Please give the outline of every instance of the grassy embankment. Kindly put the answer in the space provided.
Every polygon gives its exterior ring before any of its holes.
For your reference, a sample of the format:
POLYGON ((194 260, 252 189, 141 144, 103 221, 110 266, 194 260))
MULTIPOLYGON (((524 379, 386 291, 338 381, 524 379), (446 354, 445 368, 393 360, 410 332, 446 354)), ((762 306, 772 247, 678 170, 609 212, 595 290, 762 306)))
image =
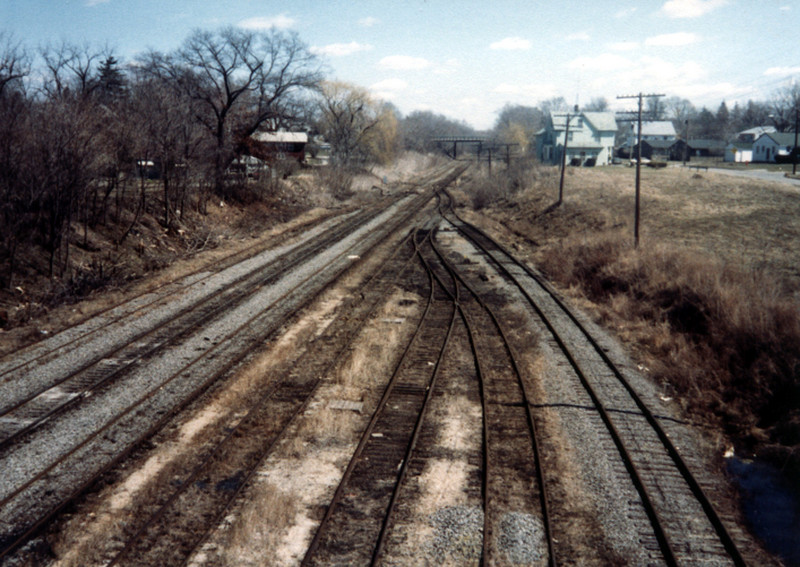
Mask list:
POLYGON ((381 192, 373 189, 386 179, 390 185, 437 164, 435 159, 409 152, 390 167, 373 167, 368 171, 342 173, 330 168, 296 170, 288 179, 251 181, 232 192, 237 198, 225 201, 217 197, 210 198, 202 215, 194 202, 168 229, 161 221, 160 180, 147 181, 147 204, 139 219, 134 222, 137 191, 128 190, 118 215, 115 206, 102 222, 89 227, 75 221, 69 231, 69 265, 63 274, 48 277, 48 253, 36 242, 21 243, 18 266, 11 286, 0 285, 0 356, 37 341, 120 301, 137 286, 151 287, 160 281, 176 277, 210 263, 286 228, 290 219, 307 220, 328 210, 361 203, 379 196, 381 192), (125 238, 120 237, 132 226, 125 238))
POLYGON ((800 193, 796 188, 716 174, 672 168, 642 171, 640 249, 633 248, 634 170, 625 167, 568 170, 562 206, 553 208, 558 193, 558 171, 553 168, 533 168, 515 176, 516 185, 502 174, 490 180, 480 175, 464 186, 476 207, 530 243, 527 257, 561 287, 591 310, 596 318, 630 344, 652 377, 676 398, 688 416, 721 432, 720 445, 731 439, 741 454, 757 453, 784 468, 800 472, 800 270, 800 193))

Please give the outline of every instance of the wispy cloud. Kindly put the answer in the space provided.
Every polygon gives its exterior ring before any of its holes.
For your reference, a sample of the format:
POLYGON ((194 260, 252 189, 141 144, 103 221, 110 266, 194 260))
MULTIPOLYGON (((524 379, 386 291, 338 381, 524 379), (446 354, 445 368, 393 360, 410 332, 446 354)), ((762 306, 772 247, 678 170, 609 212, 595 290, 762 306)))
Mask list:
POLYGON ((570 41, 590 41, 591 39, 590 35, 586 32, 577 32, 567 35, 566 39, 570 41))
POLYGON ((90 7, 91 7, 110 2, 110 0, 85 0, 85 6, 90 7))
POLYGON ((379 66, 386 69, 397 70, 418 70, 427 68, 431 66, 431 62, 427 59, 402 55, 395 55, 382 58, 379 62, 379 66))
POLYGON ((671 18, 695 18, 700 17, 728 3, 728 0, 669 0, 661 7, 661 13, 671 18))
POLYGON ((253 17, 240 21, 238 25, 243 28, 253 30, 286 29, 294 27, 297 23, 295 19, 283 14, 270 17, 253 17))
POLYGON ((408 83, 402 79, 396 78, 390 78, 378 82, 371 85, 369 88, 373 95, 382 100, 395 100, 401 95, 406 96, 408 89, 408 83))
POLYGON ((370 90, 381 91, 394 91, 403 90, 408 87, 408 83, 402 79, 396 78, 390 78, 377 82, 370 86, 370 90))
POLYGON ((764 75, 769 76, 788 76, 798 74, 800 74, 800 66, 789 67, 785 66, 783 67, 772 67, 767 69, 764 73, 764 75))
POLYGON ((677 33, 663 34, 650 37, 645 40, 645 46, 667 46, 672 47, 689 45, 697 42, 701 39, 696 34, 687 32, 675 32, 677 33))
POLYGON ((637 7, 631 7, 619 11, 616 13, 614 17, 618 19, 625 18, 631 16, 637 11, 637 7))
POLYGON ((335 57, 347 56, 357 52, 373 50, 373 46, 368 44, 361 44, 354 41, 347 43, 336 43, 323 46, 313 46, 310 48, 311 52, 320 55, 335 57))
POLYGON ((374 17, 368 16, 370 17, 365 17, 358 20, 358 25, 364 27, 371 27, 376 25, 380 23, 380 20, 374 17))
POLYGON ((531 48, 531 42, 526 39, 518 37, 509 37, 490 44, 490 49, 497 50, 527 50, 531 48))

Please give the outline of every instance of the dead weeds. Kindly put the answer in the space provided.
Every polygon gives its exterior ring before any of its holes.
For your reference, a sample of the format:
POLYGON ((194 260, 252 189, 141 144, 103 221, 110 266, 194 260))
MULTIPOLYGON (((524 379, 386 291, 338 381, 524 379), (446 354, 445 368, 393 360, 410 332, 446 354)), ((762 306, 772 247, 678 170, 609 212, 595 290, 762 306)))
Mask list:
POLYGON ((800 289, 800 248, 800 196, 794 188, 709 173, 697 176, 676 168, 642 171, 641 246, 633 248, 633 171, 626 168, 569 169, 561 207, 553 207, 559 186, 547 167, 526 189, 510 198, 502 193, 484 213, 496 230, 503 230, 521 255, 539 266, 558 286, 592 306, 597 318, 632 345, 658 382, 675 393, 685 410, 694 418, 717 427, 736 441, 740 450, 768 452, 780 460, 780 465, 800 468, 800 322, 797 300, 800 289))

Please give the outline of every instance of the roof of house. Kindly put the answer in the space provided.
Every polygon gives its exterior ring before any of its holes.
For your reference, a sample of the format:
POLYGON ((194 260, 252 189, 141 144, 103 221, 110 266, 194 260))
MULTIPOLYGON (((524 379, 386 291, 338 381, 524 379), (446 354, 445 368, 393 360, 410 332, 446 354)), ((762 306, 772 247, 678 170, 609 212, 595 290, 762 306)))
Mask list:
POLYGON ((642 140, 642 143, 648 145, 654 149, 667 149, 673 146, 679 142, 679 140, 671 139, 673 140, 642 140))
POLYGON ((795 133, 781 133, 774 132, 770 133, 765 133, 758 137, 757 142, 766 136, 770 138, 775 143, 780 146, 794 147, 795 139, 795 133))
POLYGON ((255 133, 252 137, 259 142, 268 143, 308 143, 308 135, 304 132, 291 132, 279 131, 277 132, 261 132, 255 133))
POLYGON ((773 133, 778 132, 774 126, 755 126, 757 127, 750 128, 737 133, 737 136, 752 134, 757 137, 764 133, 773 133))
MULTIPOLYGON (((676 132, 673 123, 670 121, 647 121, 642 123, 642 136, 675 136, 676 132)), ((634 121, 632 130, 635 135, 637 132, 637 123, 634 121)))
POLYGON ((554 130, 559 131, 566 129, 566 118, 569 113, 570 119, 570 128, 577 128, 577 123, 572 120, 576 117, 581 117, 590 122, 593 128, 598 131, 616 132, 618 128, 614 113, 608 112, 587 112, 573 113, 562 112, 560 113, 552 113, 551 118, 554 130))
POLYGON ((752 150, 753 142, 746 142, 735 140, 727 144, 726 149, 732 149, 734 148, 740 151, 748 150, 752 150))

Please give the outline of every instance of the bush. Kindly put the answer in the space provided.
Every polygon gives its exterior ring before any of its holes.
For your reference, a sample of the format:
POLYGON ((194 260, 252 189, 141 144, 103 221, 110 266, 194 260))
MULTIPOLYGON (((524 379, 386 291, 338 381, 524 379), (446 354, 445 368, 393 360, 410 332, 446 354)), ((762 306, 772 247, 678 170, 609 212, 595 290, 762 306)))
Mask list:
MULTIPOLYGON (((784 295, 771 280, 761 274, 711 260, 694 252, 662 249, 635 250, 614 237, 572 242, 563 247, 553 248, 544 255, 543 268, 550 277, 566 286, 578 286, 590 299, 603 306, 608 316, 633 321, 653 329, 662 327, 664 332, 643 334, 639 347, 651 354, 654 377, 674 389, 690 412, 700 416, 717 415, 721 417, 729 433, 745 441, 758 429, 770 428, 787 421, 787 416, 800 405, 800 316, 792 299, 784 295)), ((772 431, 775 442, 781 442, 780 427, 772 431)))

